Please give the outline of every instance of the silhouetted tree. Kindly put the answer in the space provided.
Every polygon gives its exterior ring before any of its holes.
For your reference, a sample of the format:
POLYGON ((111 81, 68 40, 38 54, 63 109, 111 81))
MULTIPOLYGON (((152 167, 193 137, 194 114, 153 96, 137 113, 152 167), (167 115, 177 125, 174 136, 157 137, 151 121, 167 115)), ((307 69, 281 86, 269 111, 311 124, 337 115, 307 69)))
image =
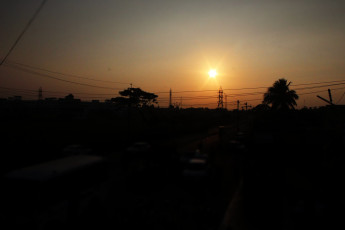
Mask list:
POLYGON ((286 110, 291 108, 292 110, 297 105, 296 100, 299 98, 295 91, 289 89, 290 81, 287 85, 287 80, 283 78, 274 82, 273 86, 268 88, 267 92, 264 94, 264 98, 263 103, 272 105, 271 108, 277 110, 286 110))
POLYGON ((74 95, 72 94, 68 94, 70 95, 65 96, 65 100, 68 101, 73 101, 74 99, 74 95))
POLYGON ((142 90, 139 88, 129 88, 119 92, 119 94, 123 97, 119 97, 113 98, 110 100, 116 103, 124 105, 125 104, 130 105, 136 107, 143 107, 150 106, 157 102, 156 98, 159 97, 153 93, 146 92, 142 90))

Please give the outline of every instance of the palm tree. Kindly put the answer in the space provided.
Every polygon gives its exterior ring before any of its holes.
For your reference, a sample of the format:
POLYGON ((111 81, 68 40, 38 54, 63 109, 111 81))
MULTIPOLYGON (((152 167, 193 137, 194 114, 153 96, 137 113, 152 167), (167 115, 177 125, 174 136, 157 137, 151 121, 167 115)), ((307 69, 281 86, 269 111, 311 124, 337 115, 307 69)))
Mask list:
POLYGON ((267 92, 264 94, 264 98, 263 103, 270 104, 272 104, 272 109, 279 110, 287 110, 291 108, 292 110, 297 105, 296 101, 299 97, 294 90, 289 90, 290 81, 287 85, 287 80, 283 78, 274 82, 273 86, 268 88, 267 92))

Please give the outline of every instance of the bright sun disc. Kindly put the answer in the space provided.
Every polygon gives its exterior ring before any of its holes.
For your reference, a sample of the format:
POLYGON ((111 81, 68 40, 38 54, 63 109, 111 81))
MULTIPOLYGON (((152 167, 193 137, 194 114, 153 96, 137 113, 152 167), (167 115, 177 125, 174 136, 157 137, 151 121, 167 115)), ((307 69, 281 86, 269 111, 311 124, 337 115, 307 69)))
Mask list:
POLYGON ((214 78, 218 75, 217 74, 216 70, 212 69, 208 72, 209 76, 209 77, 214 78))

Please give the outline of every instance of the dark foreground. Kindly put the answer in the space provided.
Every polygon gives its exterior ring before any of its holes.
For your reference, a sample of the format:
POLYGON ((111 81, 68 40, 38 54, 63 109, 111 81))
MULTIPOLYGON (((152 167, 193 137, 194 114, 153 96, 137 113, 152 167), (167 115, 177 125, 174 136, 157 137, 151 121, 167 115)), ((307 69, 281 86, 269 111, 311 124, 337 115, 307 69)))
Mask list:
POLYGON ((223 127, 211 128, 206 131, 177 135, 173 138, 146 138, 151 146, 142 148, 123 148, 119 142, 117 147, 105 148, 93 142, 91 149, 65 151, 58 157, 25 165, 22 161, 20 167, 11 167, 3 163, 2 194, 1 221, 14 228, 53 229, 71 228, 122 229, 135 229, 140 228, 161 229, 322 229, 343 228, 344 207, 344 126, 343 111, 301 111, 297 113, 280 114, 264 113, 243 113, 239 123, 233 122, 223 127), (28 170, 23 174, 18 173, 17 169, 30 167, 41 163, 40 171, 28 179, 28 170), (62 159, 71 159, 72 164, 64 160, 62 168, 55 168, 58 163, 43 167, 42 163, 62 159), (96 156, 84 164, 74 164, 86 156, 96 156))

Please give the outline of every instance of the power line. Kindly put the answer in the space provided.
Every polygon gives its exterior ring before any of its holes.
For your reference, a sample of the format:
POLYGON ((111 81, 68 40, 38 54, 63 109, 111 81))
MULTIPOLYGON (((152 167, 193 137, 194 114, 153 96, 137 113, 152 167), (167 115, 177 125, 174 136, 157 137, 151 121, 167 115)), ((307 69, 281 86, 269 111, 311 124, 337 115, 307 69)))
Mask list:
MULTIPOLYGON (((332 86, 340 85, 344 85, 345 83, 338 83, 336 84, 332 84, 319 86, 307 87, 292 89, 295 90, 305 90, 318 88, 322 88, 332 86)), ((254 92, 250 93, 234 94, 226 94, 232 97, 247 96, 254 95, 258 95, 266 93, 264 92, 254 92)), ((306 85, 308 84, 304 84, 302 85, 306 85)), ((298 95, 302 95, 304 94, 300 94, 298 95)), ((318 83, 316 84, 321 84, 319 83, 318 83)), ((308 85, 310 85, 309 83, 308 85)))
MULTIPOLYGON (((86 86, 99 88, 110 89, 120 90, 119 88, 115 88, 105 87, 93 85, 77 82, 66 80, 45 74, 44 74, 30 70, 20 67, 13 65, 7 65, 9 64, 5 65, 8 66, 12 68, 18 69, 22 71, 41 76, 48 77, 53 79, 62 81, 74 84, 77 84, 86 86)), ((297 84, 293 86, 297 86, 304 85, 325 84, 329 83, 342 82, 340 83, 333 84, 318 86, 300 88, 296 88, 295 90, 304 90, 309 89, 326 87, 345 84, 345 80, 339 80, 337 81, 318 82, 310 83, 297 84)), ((67 74, 63 73, 40 68, 27 65, 26 64, 16 63, 16 64, 24 66, 35 69, 41 70, 52 73, 81 78, 98 81, 102 81, 104 80, 100 80, 89 78, 83 77, 75 75, 67 74)), ((232 94, 226 94, 231 97, 244 96, 263 94, 266 92, 250 92, 252 93, 232 94)), ((219 90, 188 90, 184 91, 178 91, 173 93, 179 93, 212 92, 216 92, 219 90)), ((268 88, 269 87, 265 87, 260 87, 239 88, 227 89, 223 89, 226 90, 233 90, 231 91, 240 90, 248 90, 264 88, 268 88)), ((127 84, 129 83, 120 82, 104 81, 105 82, 109 82, 123 84, 127 84)), ((155 92, 156 94, 169 93, 170 93, 170 91, 168 92, 155 92)), ((198 96, 201 97, 210 98, 215 96, 198 96)), ((16 62, 11 62, 14 63, 16 62)))
MULTIPOLYGON (((84 98, 92 98, 92 97, 103 98, 107 96, 117 96, 113 94, 90 93, 78 92, 73 92, 74 95, 88 95, 91 97, 82 96, 84 98)), ((12 88, 4 87, 0 87, 0 89, 9 90, 17 92, 26 93, 30 93, 35 96, 37 90, 24 89, 12 88)), ((211 100, 217 98, 218 98, 218 96, 206 97, 201 96, 199 97, 187 97, 182 99, 187 100, 211 100)), ((44 90, 42 91, 46 94, 53 95, 61 95, 70 93, 71 92, 51 91, 44 90)), ((309 92, 303 93, 298 94, 300 95, 314 94, 317 93, 324 92, 324 90, 320 90, 318 91, 309 92)), ((159 97, 158 100, 160 102, 168 102, 170 98, 159 97)), ((250 99, 245 101, 253 101, 262 100, 262 98, 258 98, 256 99, 250 99)), ((345 87, 340 87, 342 88, 335 88, 331 90, 334 90, 332 91, 345 89, 345 87)), ((246 96, 246 94, 239 94, 233 97, 237 98, 236 97, 246 96)), ((229 102, 227 103, 231 103, 233 102, 229 102)), ((176 99, 176 98, 177 97, 173 98, 176 99)))
POLYGON ((204 106, 211 105, 215 105, 219 104, 216 102, 214 103, 208 103, 194 104, 185 104, 185 106, 204 106))
POLYGON ((37 93, 36 92, 32 92, 20 91, 11 91, 7 93, 19 93, 24 94, 37 95, 37 93))
POLYGON ((333 84, 318 86, 309 87, 301 88, 297 88, 293 90, 303 90, 316 88, 320 88, 332 86, 340 85, 344 85, 345 83, 335 83, 337 84, 333 84))
MULTIPOLYGON (((218 98, 218 96, 201 96, 199 97, 183 97, 183 99, 207 99, 214 98, 218 98)), ((182 98, 180 97, 173 97, 171 98, 176 100, 182 98)), ((169 99, 165 97, 160 97, 160 98, 164 98, 169 99)))
MULTIPOLYGON (((321 91, 317 91, 302 93, 298 95, 301 95, 313 94, 317 93, 324 92, 324 90, 319 90, 321 91)), ((195 104, 185 104, 185 106, 196 105, 203 105, 214 104, 218 104, 215 102, 213 103, 195 104)), ((261 101, 264 99, 260 98, 255 98, 253 99, 244 100, 247 102, 252 101, 261 101)), ((191 98, 187 99, 183 98, 185 100, 198 100, 209 99, 209 98, 199 98, 195 97, 197 98, 191 98)), ((159 102, 167 102, 169 99, 162 98, 158 98, 159 102)), ((237 94, 235 97, 235 98, 241 96, 247 96, 249 95, 241 94, 237 94)), ((331 90, 340 90, 345 89, 345 87, 341 87, 343 88, 336 88, 331 90)), ((229 106, 230 105, 236 104, 235 100, 234 102, 228 102, 229 106)), ((215 97, 212 98, 218 98, 216 95, 215 97)), ((305 88, 303 89, 309 89, 307 88, 309 87, 305 88)), ((326 87, 327 86, 322 86, 322 87, 326 87)), ((264 92, 259 92, 262 93, 264 92)), ((257 93, 259 93, 258 91, 257 93)))
MULTIPOLYGON (((213 98, 218 98, 218 95, 217 97, 215 93, 214 95, 206 96, 187 96, 182 98, 191 99, 201 99, 206 98, 204 99, 213 98)), ((180 99, 181 97, 182 96, 174 97, 173 95, 172 99, 180 99)), ((169 97, 164 96, 160 96, 160 98, 164 98, 168 99, 169 97)))
MULTIPOLYGON (((83 95, 90 95, 107 96, 116 95, 116 93, 105 93, 107 94, 99 93, 91 93, 79 92, 75 92, 72 94, 83 95)), ((24 91, 35 92, 36 94, 37 90, 25 89, 12 88, 4 87, 0 87, 0 89, 10 90, 15 91, 24 91)), ((43 90, 42 92, 46 93, 61 94, 67 94, 71 92, 54 91, 44 90, 43 90)))
MULTIPOLYGON (((318 82, 309 83, 297 84, 293 85, 295 88, 295 86, 310 85, 325 84, 339 82, 343 82, 341 83, 328 85, 311 87, 306 88, 304 89, 326 87, 341 84, 345 84, 345 80, 338 80, 336 81, 318 82)), ((245 90, 264 89, 270 88, 266 86, 261 86, 259 87, 254 87, 236 88, 232 88, 222 89, 227 91, 230 90, 232 91, 245 90)), ((190 93, 207 92, 218 92, 218 90, 186 90, 184 91, 174 91, 174 93, 190 93)), ((170 93, 167 91, 163 91, 161 92, 154 92, 157 94, 170 93)), ((295 90, 299 90, 303 88, 297 88, 299 89, 295 89, 295 90)))
MULTIPOLYGON (((188 91, 174 91, 174 93, 188 93, 203 92, 208 92, 206 91, 211 92, 215 92, 219 90, 188 90, 190 91, 186 90, 188 91)), ((169 91, 166 91, 162 92, 155 92, 155 94, 157 94, 170 93, 169 91)))
POLYGON ((291 86, 297 86, 308 85, 321 84, 325 84, 339 82, 344 82, 345 80, 337 80, 335 81, 322 82, 310 83, 296 84, 297 85, 291 84, 291 86))
POLYGON ((48 78, 58 80, 60 81, 69 83, 74 84, 91 87, 96 88, 108 89, 115 90, 121 90, 120 88, 116 88, 100 86, 88 84, 72 81, 63 79, 53 76, 46 74, 41 73, 31 70, 20 67, 17 66, 17 67, 6 65, 7 66, 20 70, 27 73, 33 74, 39 76, 48 78))
POLYGON ((22 89, 9 88, 5 87, 0 87, 0 89, 3 89, 17 91, 32 91, 32 92, 37 90, 22 89))
MULTIPOLYGON (((312 94, 316 93, 325 92, 325 90, 319 90, 321 91, 316 91, 304 93, 298 94, 299 95, 303 95, 312 94)), ((336 88, 332 89, 333 91, 345 89, 345 87, 341 87, 343 88, 336 88)))
MULTIPOLYGON (((90 95, 90 97, 82 96, 82 98, 106 98, 106 96, 117 96, 113 94, 90 93, 76 92, 72 94, 79 95, 90 95)), ((6 87, 0 87, 0 89, 9 90, 16 91, 14 92, 19 92, 32 95, 36 95, 38 90, 8 88, 6 87)), ((219 97, 215 95, 213 96, 199 96, 185 97, 182 99, 189 100, 211 100, 219 97)), ((252 95, 262 94, 265 92, 252 92, 254 93, 231 94, 226 94, 233 97, 251 96, 252 95)), ((300 88, 297 90, 306 90, 316 88, 320 88, 325 87, 345 84, 345 83, 336 83, 338 84, 323 85, 319 86, 307 87, 300 88)), ((38 74, 40 76, 49 77, 53 77, 48 75, 36 72, 21 68, 21 70, 34 74, 38 74)), ((46 94, 58 94, 58 95, 71 93, 69 92, 46 91, 43 92, 46 94)), ((300 95, 314 94, 317 93, 324 92, 324 90, 315 91, 302 93, 298 94, 300 95)), ((99 86, 91 85, 75 82, 72 83, 79 84, 100 88, 105 88, 114 90, 112 88, 99 86)), ((158 98, 158 102, 168 102, 169 98, 158 98)), ((263 99, 261 98, 257 98, 253 99, 245 100, 246 101, 258 101, 263 99)), ((343 87, 339 88, 335 88, 331 90, 341 90, 345 88, 343 87)), ((216 104, 215 103, 206 103, 200 105, 216 104)), ((308 83, 303 85, 309 85, 314 83, 308 83)), ((342 97, 339 101, 345 96, 343 94, 342 97)), ((59 80, 65 81, 67 80, 60 79, 59 80)), ((70 83, 72 81, 66 81, 70 83)), ((321 83, 315 83, 316 85, 321 83)), ((230 105, 233 102, 229 102, 230 105)), ((199 105, 201 104, 193 104, 195 105, 199 105)), ((20 68, 19 66, 15 68, 20 68)), ((188 104, 185 105, 188 106, 188 104)), ((172 97, 175 98, 177 97, 172 97)))
POLYGON ((8 52, 3 59, 0 64, 0 66, 5 62, 8 56, 9 56, 16 46, 29 27, 33 22, 47 1, 48 0, 43 0, 40 5, 39 7, 34 14, 27 24, 24 28, 23 30, 15 41, 14 43, 8 52))
MULTIPOLYGON (((183 96, 183 100, 209 100, 214 99, 219 97, 205 98, 184 98, 183 96)), ((181 99, 181 96, 180 98, 177 98, 174 100, 181 99)))
MULTIPOLYGON (((237 97, 248 96, 264 94, 266 92, 252 92, 250 93, 232 94, 227 94, 228 96, 233 97, 237 97)), ((305 90, 317 88, 321 88, 326 87, 340 85, 344 85, 345 83, 336 83, 338 84, 333 84, 318 86, 308 87, 298 88, 294 90, 301 90, 299 91, 305 90)), ((200 98, 198 97, 189 97, 191 99, 205 99, 214 98, 218 98, 218 96, 200 96, 200 98)), ((322 91, 316 91, 319 92, 324 92, 322 91)), ((298 95, 304 95, 302 94, 304 93, 300 94, 298 95)), ((188 99, 188 97, 186 97, 187 101, 188 99)), ((305 93, 308 94, 310 93, 305 93)), ((318 82, 317 84, 319 84, 318 82)))
POLYGON ((344 98, 345 92, 344 92, 341 97, 337 102, 336 104, 337 104, 344 98))
POLYGON ((120 84, 124 84, 128 85, 131 83, 127 82, 123 82, 111 81, 97 79, 85 77, 77 75, 64 73, 56 71, 54 71, 42 68, 29 65, 16 62, 10 61, 8 61, 10 62, 6 64, 8 65, 15 66, 17 65, 24 66, 24 67, 33 69, 43 71, 50 73, 57 74, 65 76, 77 78, 89 80, 94 81, 110 83, 120 84))

